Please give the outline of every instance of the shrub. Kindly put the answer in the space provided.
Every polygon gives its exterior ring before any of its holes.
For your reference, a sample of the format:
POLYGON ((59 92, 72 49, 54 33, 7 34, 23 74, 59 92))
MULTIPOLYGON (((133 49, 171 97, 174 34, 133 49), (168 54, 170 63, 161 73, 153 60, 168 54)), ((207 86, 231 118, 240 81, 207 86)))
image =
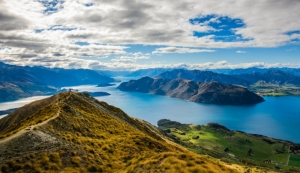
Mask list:
POLYGON ((56 153, 51 153, 50 156, 50 161, 54 163, 58 164, 58 166, 61 166, 61 159, 59 153, 54 152, 56 153))
POLYGON ((88 171, 93 172, 97 172, 98 170, 97 166, 95 165, 91 165, 88 167, 88 171))
POLYGON ((46 153, 44 152, 41 153, 39 159, 40 157, 40 163, 44 165, 48 165, 49 161, 49 159, 46 153))
POLYGON ((190 167, 194 166, 194 163, 190 162, 187 162, 186 166, 190 167))
POLYGON ((78 156, 73 157, 71 159, 71 163, 75 166, 79 167, 80 166, 81 158, 78 156))
POLYGON ((32 164, 29 162, 28 162, 24 165, 24 169, 31 169, 32 168, 32 164))
POLYGON ((51 162, 49 166, 50 170, 55 170, 56 171, 60 170, 60 166, 59 168, 58 164, 52 163, 51 162))
POLYGON ((1 170, 3 173, 5 173, 9 171, 9 166, 7 164, 3 164, 5 165, 2 165, 1 170))
POLYGON ((183 159, 187 158, 186 154, 182 154, 180 155, 181 159, 183 159))

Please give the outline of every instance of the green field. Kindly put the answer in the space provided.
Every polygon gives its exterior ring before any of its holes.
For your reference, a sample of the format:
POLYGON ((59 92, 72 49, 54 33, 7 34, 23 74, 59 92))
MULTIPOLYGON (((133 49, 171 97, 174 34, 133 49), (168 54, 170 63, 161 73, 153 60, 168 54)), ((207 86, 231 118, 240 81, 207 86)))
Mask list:
POLYGON ((300 96, 300 88, 299 86, 289 85, 282 85, 263 83, 257 83, 252 85, 248 88, 248 89, 260 95, 267 96, 281 96, 296 95, 300 96))
POLYGON ((291 166, 300 167, 300 155, 291 155, 289 161, 289 166, 291 166))
POLYGON ((247 134, 242 132, 236 131, 231 131, 222 126, 218 127, 213 127, 209 125, 199 126, 201 125, 168 125, 160 127, 165 130, 170 130, 172 136, 177 138, 179 143, 184 146, 200 154, 205 154, 222 159, 228 160, 245 161, 255 166, 260 166, 274 168, 276 164, 280 169, 288 170, 294 167, 300 168, 300 155, 291 154, 289 151, 289 147, 290 143, 286 141, 272 139, 264 136, 247 134), (266 164, 266 160, 272 161, 266 164), (252 152, 248 153, 251 147, 252 152))

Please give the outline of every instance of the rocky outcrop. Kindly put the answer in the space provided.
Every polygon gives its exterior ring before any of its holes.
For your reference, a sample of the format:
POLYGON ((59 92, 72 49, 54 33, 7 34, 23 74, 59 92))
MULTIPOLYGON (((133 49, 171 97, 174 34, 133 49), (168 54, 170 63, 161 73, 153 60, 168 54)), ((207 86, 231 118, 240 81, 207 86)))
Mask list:
POLYGON ((240 105, 255 104, 264 101, 264 99, 256 94, 250 91, 245 88, 233 85, 218 83, 220 82, 196 82, 188 80, 180 79, 155 79, 148 77, 144 77, 138 80, 132 80, 128 82, 121 83, 117 88, 123 91, 132 91, 148 93, 156 94, 161 95, 166 95, 171 97, 184 99, 195 102, 207 103, 225 105, 240 105))

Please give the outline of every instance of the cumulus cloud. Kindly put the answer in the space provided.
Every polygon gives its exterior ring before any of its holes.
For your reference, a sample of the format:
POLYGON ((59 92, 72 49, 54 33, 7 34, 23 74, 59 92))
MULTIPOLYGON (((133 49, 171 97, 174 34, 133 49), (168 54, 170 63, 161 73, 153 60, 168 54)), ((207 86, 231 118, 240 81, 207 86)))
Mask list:
POLYGON ((145 54, 144 54, 141 52, 138 52, 134 53, 128 53, 124 55, 111 59, 112 62, 127 63, 134 63, 138 60, 144 59, 148 59, 150 58, 150 54, 149 53, 145 54))
MULTIPOLYGON (((132 44, 137 44, 166 46, 154 50, 153 54, 176 53, 188 53, 213 52, 215 48, 274 47, 292 43, 299 43, 300 22, 296 22, 300 15, 300 0, 285 0, 281 1, 269 0, 258 0, 254 2, 250 0, 232 0, 228 1, 210 0, 199 1, 195 0, 177 1, 171 2, 166 0, 134 1, 123 0, 117 1, 95 0, 71 0, 65 1, 57 0, 57 4, 47 3, 51 1, 0 0, 0 47, 7 50, 0 54, 0 60, 8 62, 31 65, 40 63, 46 66, 63 66, 62 62, 69 64, 69 67, 119 67, 114 63, 127 64, 138 62, 139 58, 129 54, 125 51, 132 44), (230 41, 217 40, 215 34, 216 29, 209 24, 220 24, 220 17, 227 17, 233 19, 240 19, 246 26, 231 29, 233 33, 244 39, 230 41), (111 65, 100 62, 89 61, 83 64, 81 57, 106 56, 114 54, 122 54, 114 59, 111 65), (212 14, 216 16, 205 22, 191 23, 190 19, 201 18, 212 14), (75 45, 76 42, 88 42, 88 46, 75 45), (193 36, 195 32, 206 34, 198 37, 193 36), (293 34, 286 34, 293 31, 293 34)), ((143 60, 148 56, 136 56, 143 60)), ((226 26, 220 26, 219 30, 226 26)))
POLYGON ((199 49, 187 48, 171 47, 166 47, 162 48, 158 48, 151 53, 153 54, 157 54, 172 53, 195 53, 210 52, 215 52, 215 50, 203 49, 199 49))
POLYGON ((244 51, 236 51, 236 53, 240 54, 244 54, 248 52, 244 51))

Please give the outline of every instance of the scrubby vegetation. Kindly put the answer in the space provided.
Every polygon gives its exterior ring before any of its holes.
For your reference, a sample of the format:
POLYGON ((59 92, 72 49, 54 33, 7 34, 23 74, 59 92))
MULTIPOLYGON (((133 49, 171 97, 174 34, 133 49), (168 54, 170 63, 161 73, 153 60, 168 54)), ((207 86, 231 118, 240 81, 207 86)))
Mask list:
MULTIPOLYGON (((44 120, 59 112, 59 116, 40 127, 35 130, 30 130, 22 137, 16 138, 6 143, 0 143, 1 149, 16 147, 19 153, 11 153, 14 151, 3 151, 0 156, 0 168, 3 173, 10 172, 171 172, 241 172, 245 168, 235 165, 228 165, 221 161, 205 156, 198 155, 185 149, 169 140, 155 127, 143 121, 131 118, 119 109, 94 99, 86 93, 82 94, 73 92, 68 92, 64 93, 60 93, 56 100, 41 108, 29 118, 25 119, 23 125, 12 126, 19 130, 28 125, 36 123, 40 120, 44 120), (24 143, 24 146, 17 148, 19 143, 24 143)), ((16 129, 9 127, 13 131, 16 129)))

